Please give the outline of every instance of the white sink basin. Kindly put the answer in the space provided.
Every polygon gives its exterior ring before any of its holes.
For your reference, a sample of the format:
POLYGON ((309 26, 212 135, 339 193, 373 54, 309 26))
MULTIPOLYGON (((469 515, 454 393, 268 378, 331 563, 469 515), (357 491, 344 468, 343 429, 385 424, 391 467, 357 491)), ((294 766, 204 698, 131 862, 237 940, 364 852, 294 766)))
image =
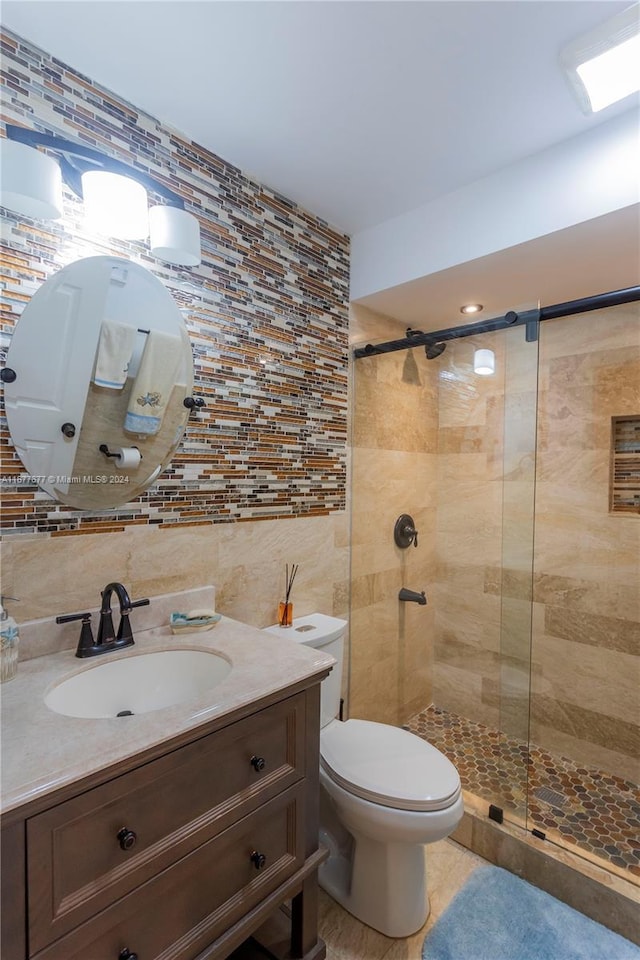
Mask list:
POLYGON ((104 662, 64 680, 53 687, 45 696, 45 704, 56 713, 79 718, 112 718, 116 716, 151 712, 186 701, 195 699, 209 692, 229 674, 232 665, 224 658, 212 652, 193 650, 170 650, 131 656, 123 659, 104 662))

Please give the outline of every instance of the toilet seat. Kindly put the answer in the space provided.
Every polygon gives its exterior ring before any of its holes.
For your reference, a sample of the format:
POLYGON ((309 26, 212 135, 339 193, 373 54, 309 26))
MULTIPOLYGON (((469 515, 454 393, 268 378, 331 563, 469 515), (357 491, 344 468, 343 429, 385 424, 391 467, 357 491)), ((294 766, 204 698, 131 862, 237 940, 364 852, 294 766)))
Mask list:
POLYGON ((342 787, 360 798, 388 807, 410 811, 433 811, 445 809, 455 803, 461 792, 459 775, 454 765, 434 746, 407 731, 385 724, 361 720, 349 720, 345 722, 335 720, 321 730, 321 765, 329 777, 342 787))

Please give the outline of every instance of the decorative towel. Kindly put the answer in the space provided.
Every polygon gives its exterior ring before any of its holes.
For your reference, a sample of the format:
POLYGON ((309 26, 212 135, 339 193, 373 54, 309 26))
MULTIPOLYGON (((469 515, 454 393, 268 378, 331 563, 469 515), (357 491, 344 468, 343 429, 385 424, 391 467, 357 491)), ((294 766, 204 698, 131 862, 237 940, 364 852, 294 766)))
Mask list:
POLYGON ((126 381, 129 366, 136 338, 136 330, 128 325, 106 320, 102 322, 96 360, 94 381, 97 386, 113 389, 122 389, 126 381))
POLYGON ((175 335, 152 330, 147 336, 143 354, 135 381, 132 387, 123 429, 131 433, 150 436, 157 434, 160 429, 168 401, 175 383, 177 372, 183 356, 182 341, 175 335))

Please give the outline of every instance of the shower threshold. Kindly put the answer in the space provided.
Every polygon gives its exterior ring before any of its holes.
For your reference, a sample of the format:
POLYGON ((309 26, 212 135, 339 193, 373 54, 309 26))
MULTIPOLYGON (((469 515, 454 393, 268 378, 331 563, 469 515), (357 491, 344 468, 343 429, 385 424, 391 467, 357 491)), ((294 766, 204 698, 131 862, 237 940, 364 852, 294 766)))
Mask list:
POLYGON ((545 834, 547 839, 604 866, 633 883, 640 885, 640 788, 636 784, 597 769, 580 766, 567 758, 554 756, 535 745, 508 738, 499 731, 432 705, 410 719, 405 728, 430 742, 450 758, 458 770, 463 789, 474 796, 501 807, 524 825, 525 810, 529 813, 527 826, 545 834))

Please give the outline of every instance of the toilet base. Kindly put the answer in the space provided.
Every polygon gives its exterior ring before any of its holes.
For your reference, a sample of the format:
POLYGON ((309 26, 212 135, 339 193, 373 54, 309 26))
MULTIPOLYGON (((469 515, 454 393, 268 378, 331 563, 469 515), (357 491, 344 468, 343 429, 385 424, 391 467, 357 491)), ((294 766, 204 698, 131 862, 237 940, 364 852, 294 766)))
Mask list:
POLYGON ((463 799, 459 795, 450 807, 426 813, 383 807, 349 793, 329 778, 322 766, 320 772, 320 842, 329 849, 329 858, 319 869, 319 885, 341 905, 361 921, 389 937, 402 938, 412 935, 424 925, 429 914, 426 877, 426 849, 430 843, 443 839, 456 828, 463 814, 463 799))
POLYGON ((382 843, 359 835, 355 840, 353 861, 341 855, 331 856, 319 869, 319 885, 336 901, 359 920, 391 938, 409 937, 424 925, 430 910, 426 887, 426 872, 425 849, 423 845, 412 843, 382 843))

